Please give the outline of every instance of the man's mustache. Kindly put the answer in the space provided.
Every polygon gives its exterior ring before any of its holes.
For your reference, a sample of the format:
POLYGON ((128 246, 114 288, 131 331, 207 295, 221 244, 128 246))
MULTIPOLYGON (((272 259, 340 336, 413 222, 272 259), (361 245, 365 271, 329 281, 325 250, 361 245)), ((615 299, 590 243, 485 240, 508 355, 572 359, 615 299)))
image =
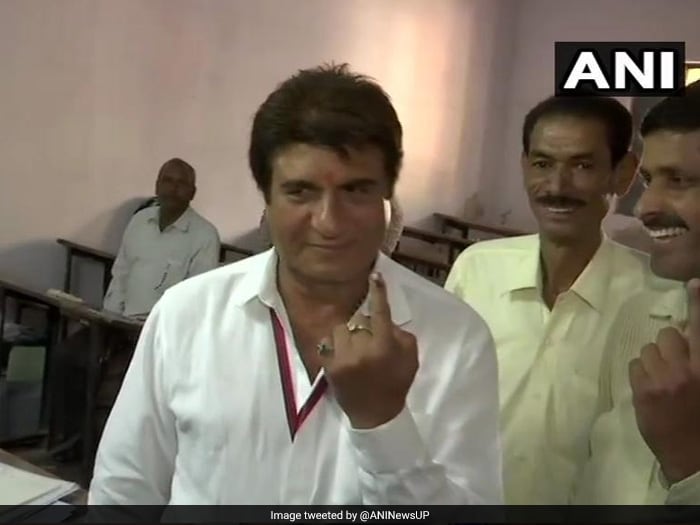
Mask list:
POLYGON ((683 228, 688 229, 687 225, 679 216, 664 214, 662 215, 656 215, 652 217, 642 219, 644 226, 649 229, 660 229, 683 228))
POLYGON ((536 198, 535 201, 539 204, 546 206, 561 207, 582 206, 586 204, 584 201, 575 197, 561 194, 548 194, 536 198))

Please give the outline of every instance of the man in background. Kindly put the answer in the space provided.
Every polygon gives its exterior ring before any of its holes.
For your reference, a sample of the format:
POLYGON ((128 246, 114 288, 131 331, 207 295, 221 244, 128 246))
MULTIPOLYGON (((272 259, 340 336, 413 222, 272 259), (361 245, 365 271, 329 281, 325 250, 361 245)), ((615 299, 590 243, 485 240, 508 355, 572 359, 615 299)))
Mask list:
POLYGON ((196 172, 186 161, 176 158, 168 161, 161 167, 156 182, 157 205, 140 211, 133 216, 124 233, 121 245, 112 269, 112 279, 104 299, 104 309, 128 316, 145 316, 168 287, 187 278, 215 268, 218 264, 220 249, 220 240, 216 227, 195 211, 190 204, 196 193, 196 172))
MULTIPOLYGON (((183 160, 175 158, 164 163, 158 173, 155 190, 157 205, 141 209, 131 219, 125 231, 120 248, 112 269, 112 279, 104 299, 103 309, 130 317, 145 318, 166 290, 180 281, 215 268, 219 259, 220 241, 217 229, 189 206, 196 193, 196 175, 193 167, 183 160)), ((54 350, 51 379, 51 415, 53 439, 60 444, 52 449, 57 458, 72 459, 79 450, 79 437, 85 406, 85 375, 86 353, 89 349, 89 330, 81 329, 65 338, 54 350)), ((133 350, 133 342, 118 341, 111 345, 113 358, 122 362, 116 375, 120 378, 133 350)), ((113 391, 109 397, 116 395, 117 384, 113 391)))
POLYGON ((629 150, 632 134, 632 118, 627 109, 614 99, 593 97, 551 97, 536 105, 525 117, 522 132, 523 151, 521 161, 526 192, 538 225, 539 234, 478 242, 464 251, 455 262, 444 286, 472 306, 486 320, 494 337, 498 359, 506 503, 510 505, 556 505, 567 504, 581 457, 587 452, 587 433, 596 408, 600 356, 610 324, 623 300, 643 285, 647 271, 647 256, 608 240, 600 228, 614 196, 624 195, 633 179, 637 162, 629 150))

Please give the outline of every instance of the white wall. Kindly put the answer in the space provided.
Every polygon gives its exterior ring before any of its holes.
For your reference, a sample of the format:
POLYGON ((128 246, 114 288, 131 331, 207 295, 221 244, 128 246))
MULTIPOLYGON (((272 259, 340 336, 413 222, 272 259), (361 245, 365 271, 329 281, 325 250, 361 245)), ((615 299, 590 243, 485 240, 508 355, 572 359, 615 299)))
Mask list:
POLYGON ((700 59, 700 0, 360 0, 38 0, 3 0, 0 4, 0 157, 4 166, 0 178, 0 276, 43 288, 61 284, 62 252, 53 240, 60 236, 113 251, 136 198, 151 195, 157 169, 165 159, 178 155, 191 162, 199 172, 199 190, 194 205, 218 226, 224 239, 232 241, 256 227, 262 205, 247 168, 246 153, 251 115, 273 86, 298 69, 329 61, 345 61, 378 79, 392 96, 405 126, 406 163, 397 189, 406 209, 408 222, 420 222, 434 211, 478 215, 469 198, 478 194, 485 221, 523 227, 534 226, 519 179, 520 129, 526 110, 553 91, 553 52, 555 40, 686 40, 689 59, 700 59))
POLYGON ((118 0, 64 0, 57 2, 30 0, 0 1, 0 64, 4 65, 0 90, 0 157, 4 163, 0 184, 0 276, 43 287, 60 285, 62 254, 53 239, 65 237, 114 252, 135 198, 151 195, 158 166, 169 157, 179 156, 191 162, 198 171, 199 192, 193 205, 218 226, 224 240, 232 240, 257 226, 262 204, 248 171, 246 156, 249 125, 255 109, 274 86, 297 69, 329 61, 348 61, 356 69, 376 77, 393 97, 405 128, 406 165, 398 189, 411 222, 438 210, 459 212, 465 197, 477 191, 489 110, 483 102, 492 84, 490 76, 501 36, 491 28, 505 20, 503 2, 491 0, 118 0))
POLYGON ((554 92, 554 42, 559 40, 580 41, 686 41, 687 60, 700 60, 700 0, 588 0, 584 2, 569 0, 523 0, 520 5, 514 37, 514 66, 511 77, 504 79, 508 86, 505 132, 500 143, 501 151, 496 187, 483 186, 481 197, 487 211, 487 218, 499 224, 502 214, 508 214, 506 224, 522 227, 534 227, 534 220, 531 214, 522 188, 519 161, 521 150, 521 126, 525 115, 530 108, 554 92))

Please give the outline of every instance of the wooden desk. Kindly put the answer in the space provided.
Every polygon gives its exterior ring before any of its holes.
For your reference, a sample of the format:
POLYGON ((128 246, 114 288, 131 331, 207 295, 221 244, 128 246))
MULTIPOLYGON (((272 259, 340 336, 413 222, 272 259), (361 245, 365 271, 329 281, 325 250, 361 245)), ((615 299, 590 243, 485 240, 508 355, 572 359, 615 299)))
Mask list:
POLYGON ((448 248, 448 262, 451 264, 463 250, 472 245, 475 241, 470 240, 463 237, 441 233, 437 233, 413 227, 405 226, 402 232, 402 236, 416 239, 433 244, 443 245, 448 248))
MULTIPOLYGON (((59 479, 55 475, 37 466, 30 463, 25 460, 2 449, 0 449, 0 463, 2 463, 25 471, 55 479, 59 479)), ((80 489, 62 500, 69 504, 79 505, 87 505, 87 491, 81 488, 80 489)))
MULTIPOLYGON (((42 380, 42 392, 40 421, 45 420, 48 403, 48 383, 51 370, 51 361, 52 349, 57 340, 60 318, 59 301, 39 291, 24 287, 6 280, 0 280, 0 342, 4 340, 4 327, 7 316, 7 300, 12 299, 17 302, 17 306, 32 307, 44 311, 46 316, 46 342, 44 374, 42 380)), ((15 320, 19 322, 20 318, 15 320)))
POLYGON ((451 268, 450 264, 433 259, 428 258, 415 254, 403 253, 395 250, 392 255, 392 259, 410 269, 439 284, 443 284, 451 268))
POLYGON ((66 248, 66 261, 63 290, 69 293, 72 293, 72 267, 74 257, 88 259, 102 264, 103 278, 103 283, 102 298, 105 295, 110 282, 112 266, 116 257, 114 254, 80 244, 64 239, 58 238, 57 242, 66 248))
MULTIPOLYGON (((101 263, 103 267, 103 283, 102 298, 106 294, 111 277, 111 269, 116 258, 114 254, 80 244, 64 239, 58 238, 57 242, 66 248, 66 261, 63 290, 69 293, 72 291, 72 270, 74 258, 83 258, 101 263)), ((252 256, 255 252, 251 250, 226 243, 221 243, 219 258, 220 262, 224 262, 228 253, 232 253, 244 257, 252 256)))
POLYGON ((110 347, 109 340, 113 335, 129 341, 135 346, 144 323, 143 321, 96 309, 83 303, 65 302, 60 302, 59 308, 62 315, 88 326, 90 333, 90 342, 87 354, 85 399, 86 405, 83 422, 83 471, 84 483, 87 487, 91 478, 98 441, 96 430, 96 422, 97 398, 102 366, 107 361, 110 347))
POLYGON ((238 256, 243 256, 237 258, 245 258, 254 255, 255 253, 254 251, 244 248, 239 247, 234 245, 225 243, 221 243, 220 250, 220 257, 219 255, 220 262, 225 262, 227 253, 232 253, 238 256))
POLYGON ((444 234, 451 228, 459 230, 464 238, 469 238, 469 230, 474 230, 497 235, 503 237, 510 237, 514 236, 527 235, 529 232, 522 231, 500 226, 492 226, 464 220, 453 216, 441 213, 433 213, 434 217, 438 220, 441 226, 441 230, 444 234))

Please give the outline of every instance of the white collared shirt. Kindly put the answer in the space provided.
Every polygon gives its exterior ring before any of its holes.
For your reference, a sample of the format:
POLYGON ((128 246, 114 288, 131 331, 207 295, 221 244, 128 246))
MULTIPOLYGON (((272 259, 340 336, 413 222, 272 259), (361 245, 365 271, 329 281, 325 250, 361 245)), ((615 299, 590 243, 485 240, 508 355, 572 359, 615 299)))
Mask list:
MULTIPOLYGON (((420 367, 407 398, 407 407, 394 419, 373 430, 354 430, 329 391, 325 391, 292 440, 285 410, 285 400, 270 313, 274 309, 284 329, 296 408, 313 396, 311 383, 296 349, 285 310, 276 288, 276 255, 274 249, 188 280, 170 289, 153 310, 144 327, 131 364, 103 434, 88 498, 92 504, 502 504, 496 356, 489 330, 471 308, 433 284, 380 254, 377 265, 385 280, 394 323, 417 337, 420 367)), ((367 314, 367 303, 359 309, 367 314)))
POLYGON ((112 269, 112 280, 104 299, 103 308, 128 316, 148 313, 156 302, 169 287, 185 279, 217 267, 220 248, 219 236, 215 227, 190 207, 176 221, 161 232, 159 225, 159 208, 155 206, 142 210, 134 215, 126 228, 118 254, 112 269))

